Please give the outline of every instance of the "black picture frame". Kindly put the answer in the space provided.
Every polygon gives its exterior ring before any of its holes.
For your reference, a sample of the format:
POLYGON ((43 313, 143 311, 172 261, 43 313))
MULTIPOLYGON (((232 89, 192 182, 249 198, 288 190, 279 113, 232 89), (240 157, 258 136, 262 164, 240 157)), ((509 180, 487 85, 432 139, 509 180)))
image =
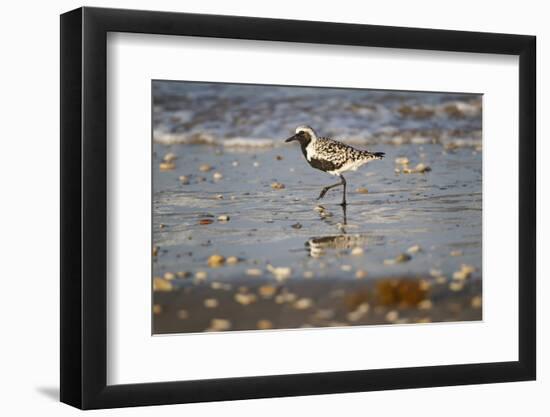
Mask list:
POLYGON ((90 409, 320 394, 532 380, 536 378, 536 63, 536 38, 532 36, 273 19, 95 8, 84 7, 61 15, 61 348, 61 401, 82 409, 90 409), (107 304, 107 180, 106 41, 108 32, 120 32, 328 44, 516 55, 519 59, 519 361, 504 362, 265 376, 107 386, 107 304))

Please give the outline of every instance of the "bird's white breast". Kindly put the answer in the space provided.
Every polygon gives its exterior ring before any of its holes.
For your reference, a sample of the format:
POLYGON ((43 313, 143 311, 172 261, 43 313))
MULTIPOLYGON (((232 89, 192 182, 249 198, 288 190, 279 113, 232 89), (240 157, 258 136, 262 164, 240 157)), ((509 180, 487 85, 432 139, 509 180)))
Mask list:
POLYGON ((314 142, 315 141, 310 141, 310 142, 306 147, 306 159, 310 162, 312 158, 315 153, 314 142))

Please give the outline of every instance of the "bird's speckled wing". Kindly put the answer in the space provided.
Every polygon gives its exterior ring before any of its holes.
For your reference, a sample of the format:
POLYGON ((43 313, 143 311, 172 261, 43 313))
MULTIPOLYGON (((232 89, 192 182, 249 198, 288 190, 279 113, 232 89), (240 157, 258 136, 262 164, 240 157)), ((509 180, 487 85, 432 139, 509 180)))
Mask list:
POLYGON ((359 150, 340 142, 327 138, 318 138, 314 145, 314 151, 311 158, 325 161, 333 166, 332 170, 341 168, 343 166, 351 162, 362 161, 367 161, 373 159, 381 159, 385 155, 382 153, 374 153, 363 150, 359 150))

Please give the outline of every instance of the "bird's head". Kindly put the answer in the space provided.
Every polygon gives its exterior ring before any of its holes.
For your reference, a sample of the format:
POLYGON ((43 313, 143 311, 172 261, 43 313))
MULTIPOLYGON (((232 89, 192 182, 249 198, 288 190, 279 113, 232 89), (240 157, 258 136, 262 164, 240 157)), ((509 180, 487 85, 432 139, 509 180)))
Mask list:
POLYGON ((295 131, 295 134, 291 137, 285 140, 285 142, 300 141, 298 142, 308 144, 309 142, 317 140, 317 136, 314 130, 310 126, 304 125, 302 126, 298 126, 295 131))

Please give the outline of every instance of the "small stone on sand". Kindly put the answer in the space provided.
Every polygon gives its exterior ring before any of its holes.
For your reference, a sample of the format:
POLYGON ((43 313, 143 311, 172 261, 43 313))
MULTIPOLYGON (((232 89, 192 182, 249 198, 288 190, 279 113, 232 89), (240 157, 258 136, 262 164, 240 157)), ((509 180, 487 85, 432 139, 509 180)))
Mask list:
POLYGON ((163 161, 166 162, 172 162, 176 160, 177 159, 177 155, 173 153, 169 152, 171 153, 168 153, 163 157, 163 161))
POLYGON ((208 164, 201 164, 199 167, 199 171, 203 172, 207 172, 211 170, 212 170, 212 166, 208 164))
POLYGON ((220 181, 219 180, 223 179, 223 175, 219 172, 215 172, 213 175, 213 179, 216 181, 220 181))
POLYGON ((188 176, 182 175, 184 176, 180 176, 179 179, 180 183, 185 185, 189 184, 190 181, 188 176))
POLYGON ((271 188, 276 190, 280 190, 285 188, 285 185, 281 183, 278 182, 274 182, 271 184, 271 188))
POLYGON ((386 321, 392 323, 396 322, 399 318, 399 312, 396 310, 392 310, 388 312, 385 317, 386 321))
POLYGON ((417 253, 421 251, 421 247, 417 244, 408 248, 407 251, 409 254, 413 254, 417 253))
POLYGON ((173 287, 171 282, 160 277, 154 277, 153 282, 153 290, 156 292, 167 292, 172 291, 173 287))
POLYGON ((217 299, 214 298, 204 299, 204 306, 207 308, 214 308, 218 307, 219 303, 217 299))
POLYGON ((351 252, 351 255, 358 256, 362 255, 364 252, 363 248, 359 247, 354 247, 351 252))
POLYGON ((246 275, 251 276, 261 276, 263 273, 264 272, 260 269, 256 268, 250 268, 245 271, 246 275))
POLYGON ((388 259, 384 260, 384 264, 387 265, 392 265, 406 262, 412 259, 412 257, 408 254, 404 253, 399 255, 395 258, 393 259, 388 259))
POLYGON ((255 294, 251 293, 236 293, 234 296, 235 301, 243 305, 248 305, 253 303, 256 302, 257 298, 255 294))
POLYGON ((206 280, 208 275, 206 271, 197 271, 195 274, 195 278, 197 282, 200 282, 206 280))
POLYGON ((366 278, 368 274, 367 271, 361 270, 357 270, 355 274, 355 278, 358 279, 362 279, 366 278))
POLYGON ((294 303, 293 307, 296 309, 300 310, 304 310, 309 308, 312 307, 313 303, 313 300, 309 298, 301 298, 294 303))
POLYGON ((222 215, 218 216, 218 221, 225 222, 229 221, 230 219, 231 218, 227 215, 222 215))
POLYGON ((169 171, 175 169, 176 165, 172 162, 161 162, 159 166, 160 171, 169 171))
POLYGON ((226 260, 226 264, 230 265, 234 265, 238 263, 239 262, 239 258, 235 256, 228 256, 226 260))
POLYGON ((271 329, 273 328, 273 324, 270 320, 264 319, 257 321, 257 328, 260 330, 266 330, 271 329))
POLYGON ((368 194, 368 189, 363 187, 360 187, 356 189, 356 192, 360 194, 368 194))
POLYGON ((273 286, 269 285, 262 285, 264 286, 259 287, 258 291, 259 295, 263 298, 270 298, 274 296, 277 290, 277 288, 273 286))
POLYGON ((214 254, 209 257, 207 263, 208 261, 208 266, 215 268, 219 267, 223 265, 225 261, 225 258, 222 256, 218 254, 214 254))
POLYGON ((177 315, 178 319, 183 320, 187 319, 189 318, 189 314, 187 310, 183 309, 179 309, 181 310, 178 310, 177 315))
POLYGON ((208 330, 213 331, 223 331, 231 329, 231 323, 230 321, 226 319, 215 318, 211 320, 210 326, 208 330))
POLYGON ((291 268, 287 267, 274 267, 271 265, 267 265, 267 269, 273 274, 278 281, 282 281, 287 279, 291 277, 292 272, 291 268))
POLYGON ((172 272, 165 272, 163 277, 164 277, 165 280, 172 280, 176 278, 176 274, 172 272))

